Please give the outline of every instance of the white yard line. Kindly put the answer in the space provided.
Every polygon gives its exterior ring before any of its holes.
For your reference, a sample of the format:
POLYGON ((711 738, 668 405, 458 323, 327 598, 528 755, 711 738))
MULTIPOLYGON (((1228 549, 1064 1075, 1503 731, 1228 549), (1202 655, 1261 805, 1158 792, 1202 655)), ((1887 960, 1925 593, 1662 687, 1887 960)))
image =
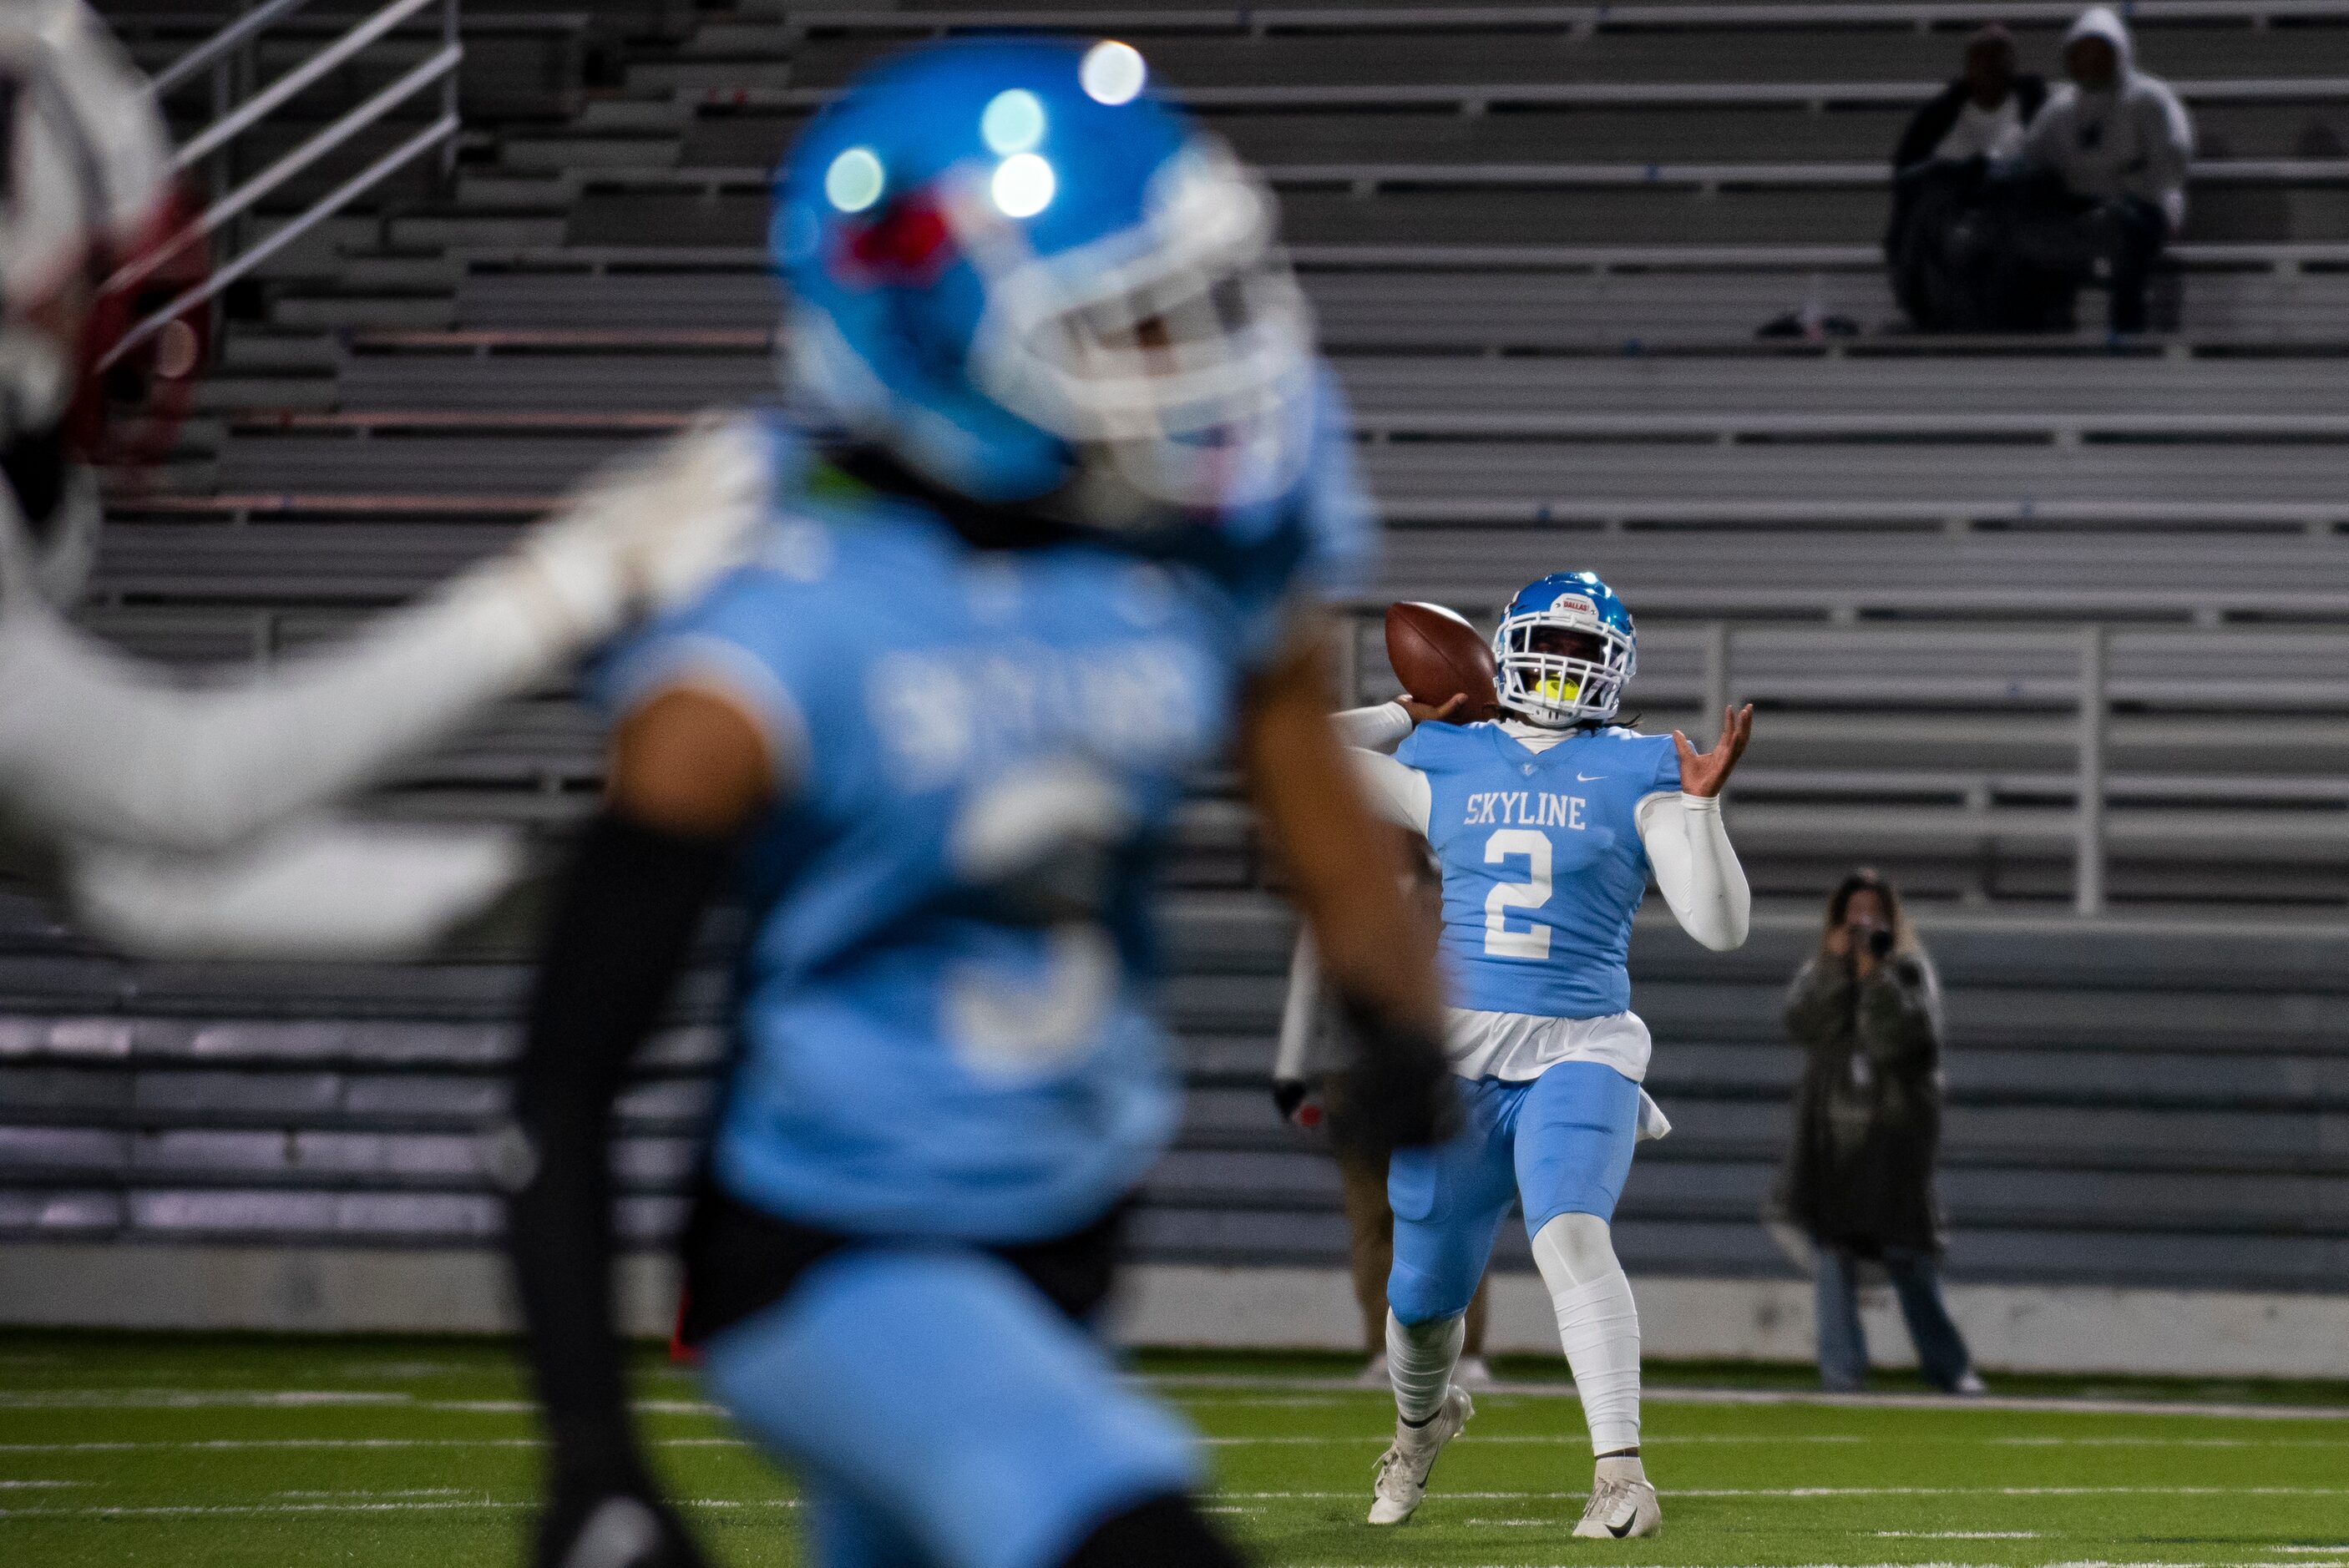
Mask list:
POLYGON ((2041 1538, 2041 1532, 2026 1531, 1997 1532, 1993 1531, 1973 1532, 1951 1531, 1930 1532, 1880 1530, 1873 1532, 1878 1538, 1904 1539, 2013 1540, 2033 1540, 2041 1538))
POLYGON ((221 1517, 523 1510, 537 1506, 536 1499, 503 1501, 486 1499, 286 1501, 244 1504, 116 1505, 73 1508, 0 1509, 0 1521, 14 1519, 66 1518, 141 1518, 221 1517))
MULTIPOLYGON (((2349 1407, 2213 1403, 2191 1401, 2010 1396, 1961 1396, 1920 1393, 1837 1394, 1821 1390, 1715 1388, 1651 1386, 1643 1391, 1644 1402, 1652 1405, 1728 1406, 1814 1406, 1863 1409, 1989 1410, 2029 1413, 2197 1417, 2266 1420, 2349 1420, 2349 1407)), ((1242 1375, 1179 1375, 1143 1378, 1150 1387, 1176 1395, 1193 1389, 1233 1395, 1253 1388, 1285 1395, 1306 1393, 1376 1395, 1380 1390, 1357 1388, 1347 1383, 1301 1377, 1252 1377, 1242 1375)), ((1571 1383, 1545 1381, 1500 1381, 1475 1390, 1475 1394, 1562 1399, 1578 1398, 1571 1383)))
POLYGON ((156 1388, 85 1389, 0 1392, 0 1409, 168 1409, 221 1408, 327 1408, 418 1404, 412 1395, 397 1392, 346 1390, 222 1390, 156 1388))
MULTIPOLYGON (((273 1495, 279 1499, 318 1501, 387 1500, 426 1498, 445 1499, 467 1499, 470 1495, 465 1489, 444 1487, 440 1488, 319 1490, 316 1489, 296 1489, 282 1491, 273 1495)), ((478 1501, 488 1501, 485 1496, 478 1501)))
MULTIPOLYGON (((0 1519, 234 1517, 325 1514, 367 1514, 474 1511, 517 1511, 538 1507, 539 1499, 434 1499, 390 1497, 381 1499, 232 1504, 121 1505, 66 1508, 0 1508, 0 1519)), ((796 1499, 691 1499, 678 1504, 684 1509, 726 1509, 747 1508, 791 1510, 800 1506, 796 1499)))
MULTIPOLYGON (((2147 1486, 1951 1487, 1897 1486, 1826 1488, 1659 1489, 1662 1497, 1786 1501, 1879 1497, 2062 1497, 2154 1495, 2166 1496, 2349 1496, 2349 1487, 2209 1487, 2147 1486)), ((1444 1490, 1434 1495, 1454 1500, 1582 1500, 1588 1491, 1539 1490, 1460 1491, 1444 1490)), ((1367 1488, 1340 1491, 1321 1490, 1226 1491, 1219 1496, 1249 1500, 1339 1500, 1358 1497, 1367 1488)))
MULTIPOLYGON (((2306 1558, 2275 1562, 2241 1559, 2213 1561, 2182 1560, 2119 1561, 2106 1560, 2076 1560, 2042 1565, 2037 1568, 2315 1568, 2306 1558)), ((2005 1563, 1935 1561, 1854 1565, 1832 1563, 1794 1564, 1787 1568, 2009 1568, 2005 1563)), ((1387 1568, 1386 1564, 1339 1563, 1310 1565, 1310 1568, 1387 1568)), ((1479 1564, 1471 1568, 1526 1568, 1526 1564, 1479 1564)), ((2349 1563, 2322 1563, 2320 1568, 2349 1568, 2349 1563)), ((1580 1568, 1579 1564, 1568 1564, 1559 1568, 1580 1568)))
MULTIPOLYGON (((1778 1447, 1806 1444, 1849 1445, 1887 1440, 1853 1434, 1802 1434, 1785 1435, 1696 1434, 1679 1436, 1642 1433, 1642 1445, 1678 1444, 1727 1444, 1778 1447)), ((1383 1445, 1392 1440, 1391 1432, 1379 1431, 1347 1435, 1273 1435, 1206 1437, 1200 1439, 1205 1445, 1220 1447, 1334 1445, 1373 1443, 1383 1445)), ((1583 1431, 1556 1434, 1470 1434, 1458 1439, 1479 1444, 1584 1445, 1589 1440, 1583 1431)), ((1986 1439, 1954 1438, 1889 1439, 1951 1443, 1979 1443, 1986 1439)))
MULTIPOLYGON (((430 1412, 530 1415, 539 1407, 528 1399, 429 1399, 407 1392, 328 1389, 283 1390, 154 1388, 83 1389, 0 1391, 0 1410, 88 1409, 316 1408, 390 1407, 430 1412)), ((702 1400, 644 1399, 631 1402, 637 1412, 657 1415, 717 1416, 724 1413, 719 1406, 702 1400)))
POLYGON ((2018 1436, 1965 1439, 1996 1446, 2041 1448, 2127 1447, 2226 1449, 2326 1449, 2349 1447, 2349 1439, 2272 1438, 2264 1435, 2257 1438, 2173 1437, 2141 1435, 2103 1437, 2099 1436, 2018 1436))
MULTIPOLYGON (((2070 1415, 2167 1416, 2253 1420, 2349 1420, 2349 1407, 2204 1403, 2192 1401, 1921 1394, 1834 1394, 1822 1391, 1650 1387, 1645 1402, 1663 1406, 1807 1406, 1859 1409, 1985 1410, 2070 1415)), ((0 1391, 0 1409, 400 1407, 435 1412, 530 1415, 537 1408, 529 1399, 437 1399, 398 1391, 342 1389, 275 1390, 156 1388, 0 1391)), ((1318 1379, 1200 1375, 1140 1378, 1141 1383, 1167 1394, 1214 1393, 1221 1398, 1186 1401, 1264 1407, 1295 1403, 1301 1395, 1316 1401, 1377 1397, 1382 1391, 1318 1379)), ((1578 1398, 1570 1382, 1498 1382, 1476 1392, 1518 1398, 1568 1399, 1578 1398)), ((641 1413, 682 1416, 722 1416, 722 1408, 703 1399, 635 1400, 633 1408, 641 1413)))
MULTIPOLYGON (((402 1438, 233 1439, 171 1440, 99 1440, 0 1444, 0 1453, 46 1454, 294 1449, 386 1449, 504 1448, 538 1448, 543 1439, 534 1437, 472 1439, 402 1438)), ((670 1439, 680 1443, 704 1439, 670 1439)))
MULTIPOLYGON (((1856 1434, 1642 1434, 1642 1445, 1712 1444, 1759 1446, 1884 1444, 2072 1448, 2096 1447, 2209 1449, 2327 1449, 2349 1448, 2349 1439, 2209 1438, 2145 1436, 2108 1437, 1984 1437, 1945 1435, 1862 1436, 1856 1434)), ((1333 1445, 1389 1442, 1391 1434, 1381 1432, 1344 1435, 1271 1435, 1209 1437, 1201 1439, 1206 1445, 1221 1447, 1333 1445)), ((1574 1445, 1588 1441, 1584 1434, 1576 1432, 1550 1435, 1468 1433, 1459 1440, 1483 1445, 1500 1444, 1574 1445)))
MULTIPOLYGON (((531 1436, 480 1439, 422 1438, 230 1439, 171 1440, 93 1440, 39 1443, 0 1443, 0 1454, 46 1454, 267 1450, 399 1449, 540 1448, 544 1439, 531 1436)), ((748 1448, 753 1446, 748 1439, 728 1436, 647 1438, 648 1445, 660 1448, 748 1448)))

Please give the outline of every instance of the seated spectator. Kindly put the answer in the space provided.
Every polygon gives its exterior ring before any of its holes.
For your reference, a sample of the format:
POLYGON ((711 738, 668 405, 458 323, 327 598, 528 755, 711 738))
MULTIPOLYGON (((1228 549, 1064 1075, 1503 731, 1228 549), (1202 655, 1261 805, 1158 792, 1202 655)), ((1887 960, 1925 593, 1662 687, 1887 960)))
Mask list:
POLYGON ((1969 42, 1962 74, 1917 109, 1893 154, 1894 189, 1892 211, 1884 243, 1897 296, 1915 324, 1930 330, 1964 325, 1963 284, 1950 267, 1951 231, 1978 201, 1988 164, 2018 156, 2028 127, 2049 96, 2044 77, 2018 72, 2015 41, 2004 28, 1993 23, 1979 30, 1969 42))
POLYGON ((2024 261, 2084 273, 2093 268, 2106 273, 2110 291, 2110 327, 2116 332, 2141 332, 2147 325, 2146 291, 2154 261, 2182 226, 2186 210, 2185 185, 2195 138, 2187 111, 2168 84, 2135 67, 2131 36, 2119 15, 2100 5, 2082 14, 2066 36, 2064 58, 2070 81, 2058 88, 2026 129, 2022 156, 2028 167, 2061 183, 2064 210, 2040 214, 2023 236, 2024 261))
POLYGON ((2007 159, 2021 151, 2026 131, 2048 97, 2045 80, 2037 75, 2018 72, 2016 45, 2005 28, 1994 23, 1981 28, 1968 42, 1962 74, 1917 110, 1902 137, 1892 160, 1896 173, 1930 160, 1961 161, 1976 157, 2007 159))

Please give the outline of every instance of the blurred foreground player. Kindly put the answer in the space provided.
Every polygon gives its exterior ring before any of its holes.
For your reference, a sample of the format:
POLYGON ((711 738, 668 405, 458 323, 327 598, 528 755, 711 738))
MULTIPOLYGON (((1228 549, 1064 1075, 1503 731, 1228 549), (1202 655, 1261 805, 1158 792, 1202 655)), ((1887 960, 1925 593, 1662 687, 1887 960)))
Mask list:
POLYGON ((1670 1130, 1640 1087, 1651 1049, 1647 1026, 1630 1010, 1627 950, 1651 872, 1682 927, 1709 949, 1732 950, 1746 940, 1751 894, 1722 822, 1718 797, 1750 737, 1751 709, 1725 714, 1716 747, 1701 755, 1681 733, 1650 737, 1615 720, 1637 661, 1633 619, 1615 593, 1590 573, 1556 573, 1527 584, 1508 606, 1493 638, 1499 717, 1469 723, 1432 720, 1402 704, 1340 716, 1341 727, 1394 755, 1356 754, 1387 815, 1425 837, 1442 867, 1450 1069, 1463 1081, 1466 1126, 1442 1148, 1399 1150, 1389 1169, 1395 1257, 1389 1283, 1388 1357, 1399 1413, 1395 1439, 1380 1462, 1370 1523, 1401 1524, 1420 1506, 1435 1458, 1474 1411, 1454 1377, 1464 1312, 1511 1207, 1518 1203, 1585 1413, 1596 1460, 1592 1493, 1576 1536, 1624 1539, 1656 1534, 1661 1512, 1640 1457, 1640 1326, 1630 1284, 1611 1245, 1611 1220, 1639 1140, 1670 1130))
MULTIPOLYGON (((1314 1147, 1325 1147, 1337 1157, 1342 1210, 1349 1232, 1349 1271, 1361 1320, 1366 1364, 1358 1380, 1362 1386, 1384 1389, 1391 1385, 1386 1350, 1387 1284, 1392 1264, 1393 1215, 1388 1201, 1388 1161, 1384 1157, 1364 1158, 1328 1133, 1332 1121, 1342 1119, 1346 1041, 1324 994, 1319 957, 1309 934, 1301 931, 1295 941, 1272 1070, 1271 1093, 1275 1109, 1314 1147)), ((1465 1312, 1463 1353, 1453 1379, 1471 1390, 1489 1387, 1495 1379, 1483 1355, 1489 1305, 1489 1279, 1479 1285, 1465 1312)), ((1411 872, 1405 892, 1431 924, 1441 920, 1441 877, 1422 839, 1406 830, 1388 829, 1404 841, 1403 858, 1411 872)))
POLYGON ((1272 201, 1218 144, 1149 98, 1132 48, 995 42, 936 47, 882 67, 815 119, 785 161, 772 236, 794 303, 788 332, 809 421, 770 428, 779 505, 758 560, 616 658, 608 694, 617 718, 608 806, 589 830, 551 932, 502 1161, 513 1191, 508 1228, 553 1452, 537 1561, 567 1568, 689 1563, 698 1559, 657 1492, 630 1429, 612 1315, 607 1131, 625 1063, 656 1021, 707 905, 729 882, 748 910, 735 983, 736 1058, 686 1242, 687 1321, 715 1394, 806 1486, 816 1561, 841 1568, 1142 1568, 1234 1563, 1187 1497, 1198 1478, 1189 1439, 1167 1414, 1122 1384, 1088 1327, 1108 1288, 1120 1213, 1175 1126, 1178 1091, 1164 1034, 1149 1012, 1152 875, 1190 776, 1236 735, 1243 773, 1281 841, 1330 973, 1363 1038, 1356 1136, 1381 1149, 1433 1141, 1450 1102, 1429 948, 1331 730, 1305 599, 1368 546, 1343 420, 1274 235, 1272 201))
POLYGON ((80 0, 8 0, 0 5, 0 836, 9 865, 65 887, 86 924, 121 947, 171 955, 386 956, 415 951, 499 894, 520 868, 519 842, 501 830, 360 825, 321 811, 445 737, 493 700, 529 690, 647 608, 676 603, 729 565, 763 510, 764 455, 747 425, 701 429, 583 488, 563 516, 417 605, 382 617, 348 643, 285 661, 270 672, 198 688, 86 635, 70 623, 98 550, 100 463, 138 464, 165 456, 205 359, 201 303, 141 337, 132 329, 181 304, 202 277, 208 246, 176 192, 170 149, 149 88, 80 0))

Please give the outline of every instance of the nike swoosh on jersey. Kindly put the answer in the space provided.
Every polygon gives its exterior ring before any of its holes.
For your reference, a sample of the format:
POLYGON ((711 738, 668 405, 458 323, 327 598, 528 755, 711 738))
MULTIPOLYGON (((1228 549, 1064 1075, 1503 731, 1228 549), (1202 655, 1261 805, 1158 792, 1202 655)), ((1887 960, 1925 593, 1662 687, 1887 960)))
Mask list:
POLYGON ((1608 777, 1603 775, 1598 776, 1582 775, 1578 771, 1576 775, 1577 781, 1583 782, 1601 781, 1608 777))

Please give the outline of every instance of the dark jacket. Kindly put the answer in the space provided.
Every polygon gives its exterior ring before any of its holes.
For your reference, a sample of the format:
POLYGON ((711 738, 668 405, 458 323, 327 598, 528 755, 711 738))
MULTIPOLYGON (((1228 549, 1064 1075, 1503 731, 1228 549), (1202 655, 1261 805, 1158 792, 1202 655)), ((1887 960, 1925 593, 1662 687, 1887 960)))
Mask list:
POLYGON ((1819 1243, 1876 1257, 1888 1249, 1938 1254, 1944 1241, 1934 1178, 1940 1118, 1939 995, 1930 964, 1921 954, 1896 954, 1862 984, 1839 959, 1816 956, 1797 974, 1787 996, 1783 1020, 1790 1036, 1805 1048, 1805 1065, 1795 1101, 1795 1135, 1783 1194, 1786 1215, 1819 1243))
MULTIPOLYGON (((1928 160, 1958 119, 1971 91, 1963 77, 1954 80, 1917 109, 1899 141, 1892 157, 1892 168, 1895 173, 1928 160)), ((2011 81, 2022 123, 2028 129, 2049 95, 2044 79, 2037 75, 2017 74, 2011 81)))
MULTIPOLYGON (((1936 149, 1955 124, 1971 93, 1962 77, 1951 82, 1916 110, 1895 150, 1891 162, 1894 178, 1890 211, 1883 242, 1888 261, 1899 267, 1904 235, 1920 203, 1920 196, 1934 175, 1925 172, 1936 149)), ((2027 129, 2048 98, 2048 91, 2044 77, 2019 74, 2013 78, 2011 88, 2023 123, 2027 129)), ((1948 324, 1920 321, 1920 326, 1948 324)))

